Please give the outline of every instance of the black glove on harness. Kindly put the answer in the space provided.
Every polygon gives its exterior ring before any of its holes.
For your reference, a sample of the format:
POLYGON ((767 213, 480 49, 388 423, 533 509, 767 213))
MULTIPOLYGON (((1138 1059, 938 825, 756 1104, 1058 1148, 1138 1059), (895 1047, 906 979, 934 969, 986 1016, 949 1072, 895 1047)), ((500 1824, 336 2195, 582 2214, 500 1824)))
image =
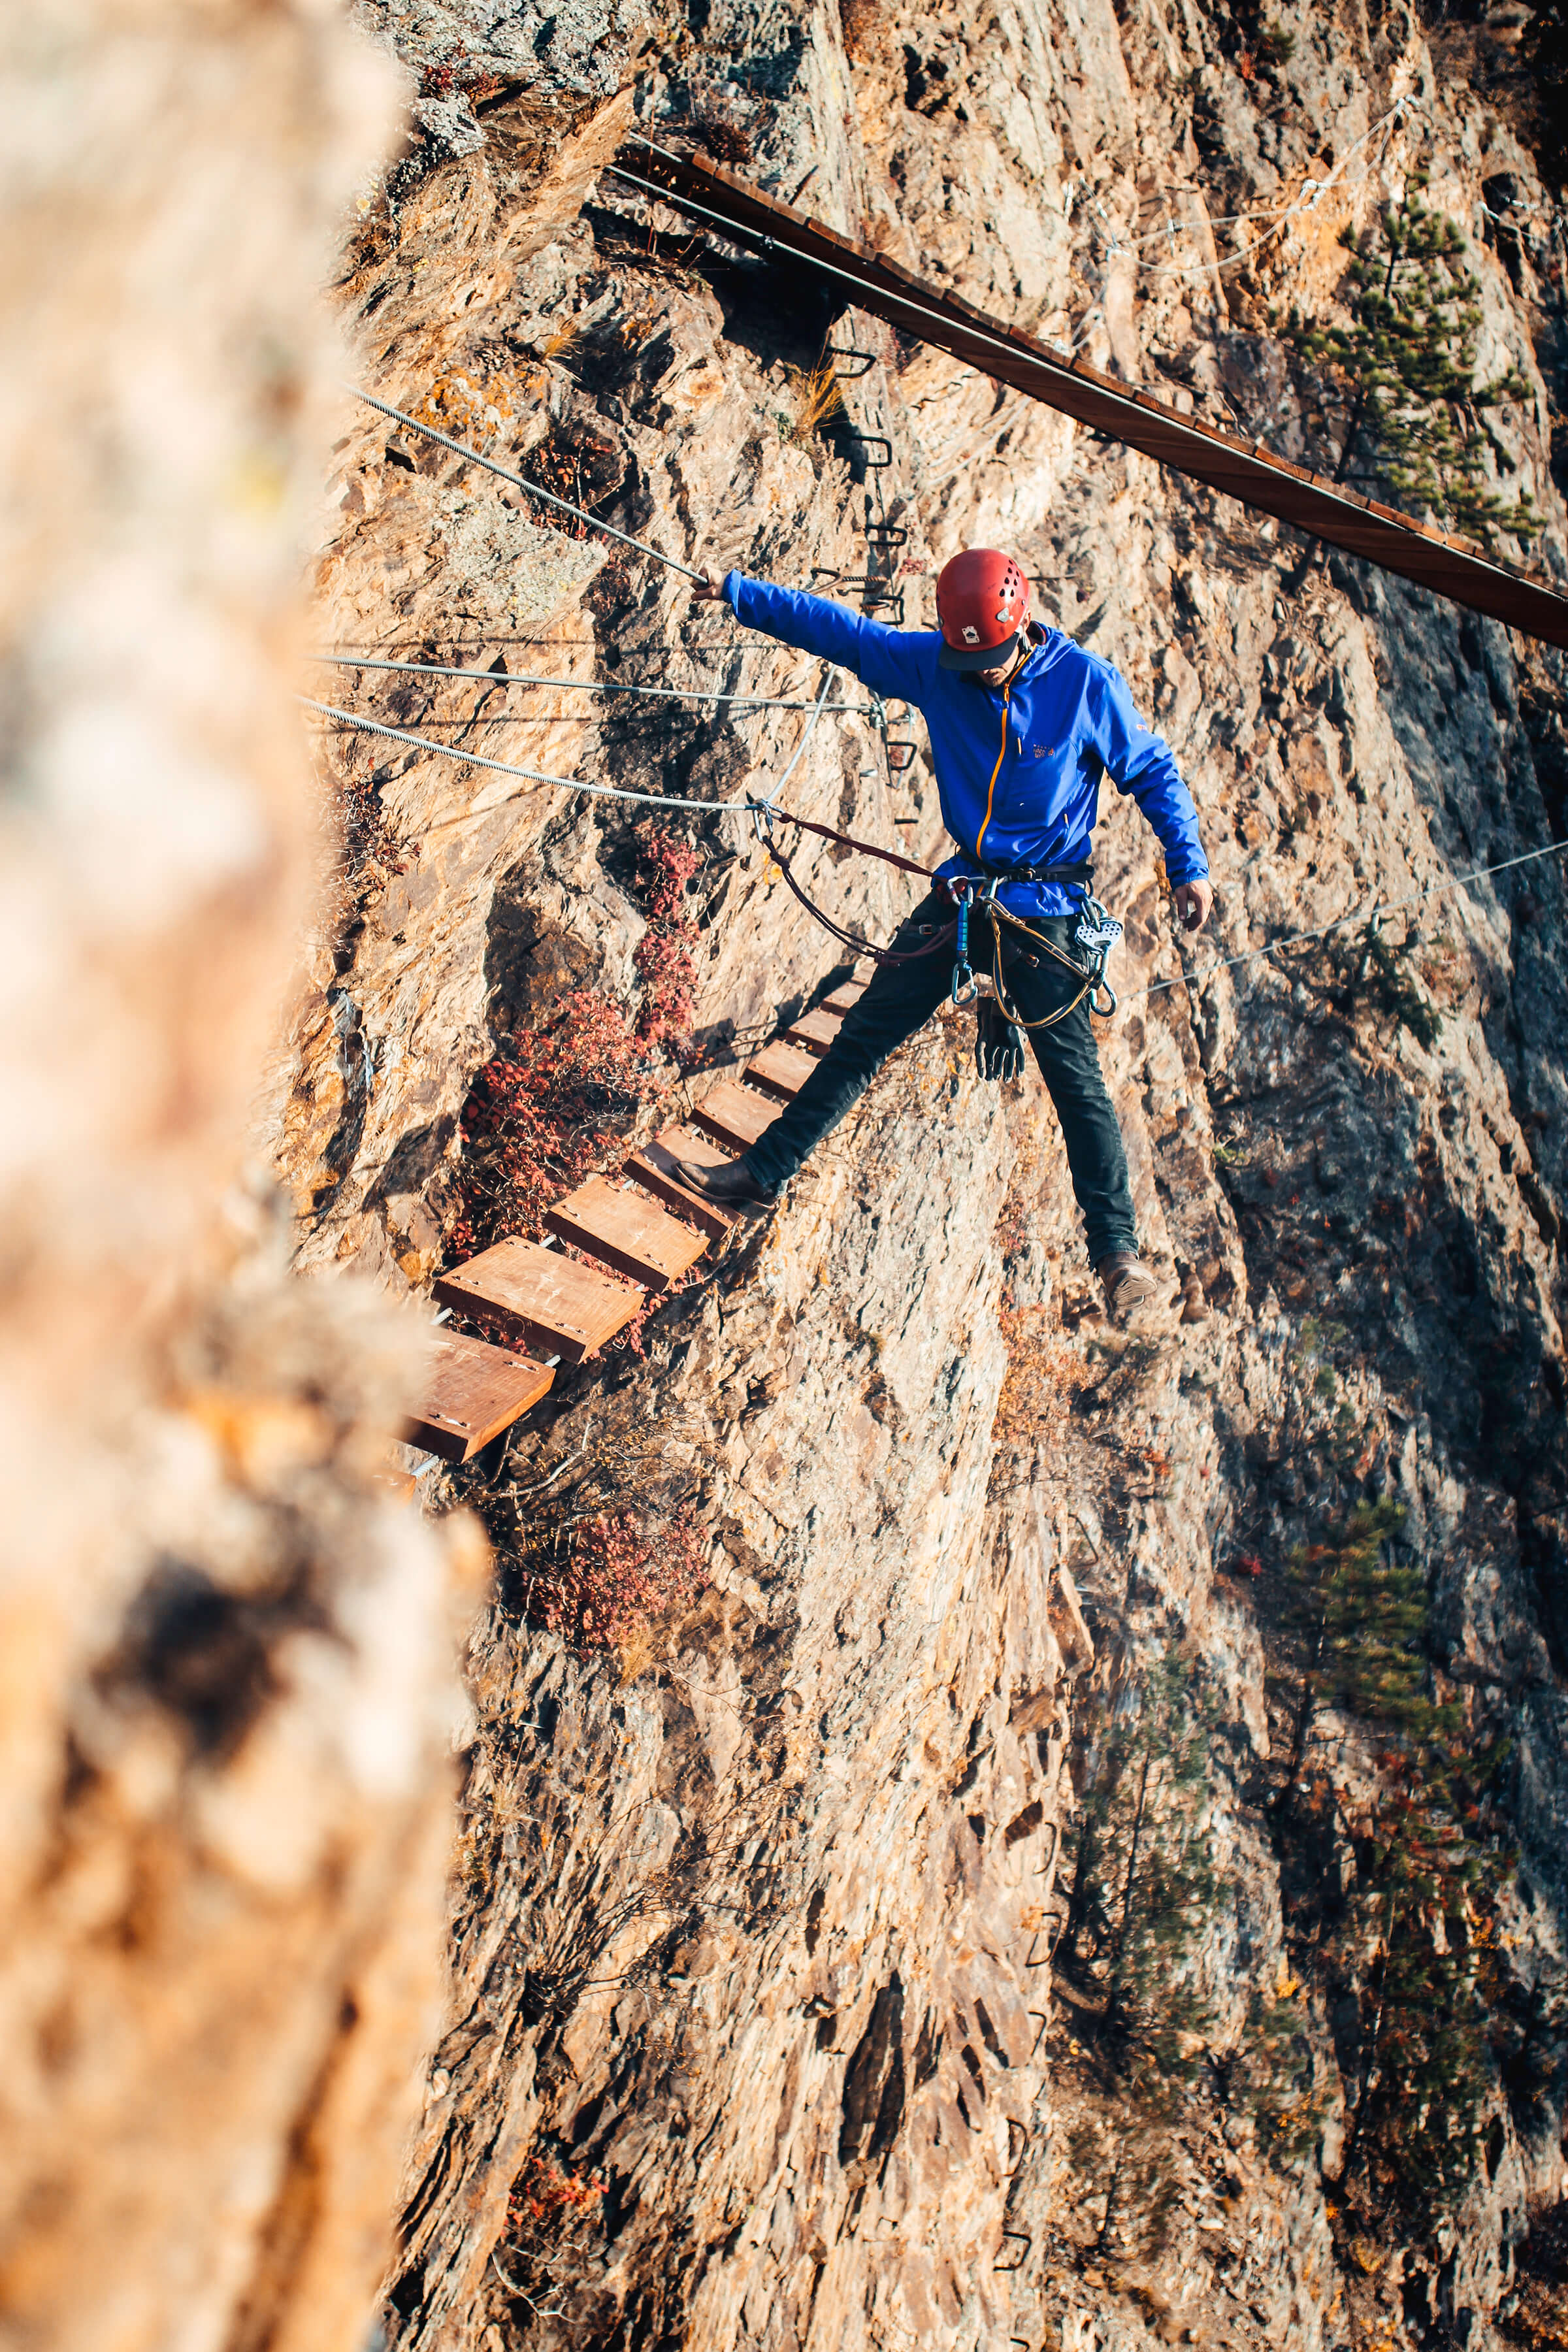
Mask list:
POLYGON ((987 995, 979 1002, 976 1017, 975 1067, 980 1079, 989 1081, 1021 1078, 1024 1067, 1024 1038, 1019 1027, 1005 1018, 994 998, 987 995))

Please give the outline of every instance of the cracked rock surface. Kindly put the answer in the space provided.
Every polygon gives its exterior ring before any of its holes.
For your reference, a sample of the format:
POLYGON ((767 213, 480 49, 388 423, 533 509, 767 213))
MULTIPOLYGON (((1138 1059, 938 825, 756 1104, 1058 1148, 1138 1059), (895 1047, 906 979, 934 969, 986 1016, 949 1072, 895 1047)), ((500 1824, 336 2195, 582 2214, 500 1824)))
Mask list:
MULTIPOLYGON (((1124 920, 1120 1018, 1104 1033, 1146 1252, 1161 1278, 1153 1328, 1108 1330, 1083 1255, 1051 1112, 1033 1075, 1015 1096, 972 1075, 970 1032, 946 1012, 895 1058, 761 1230, 749 1226, 649 1319, 635 1349, 565 1373, 501 1458, 438 1476, 433 1507, 469 1499, 497 1548, 499 1596, 473 1653, 450 1980, 384 2326, 399 2345, 1304 2347, 1550 2341, 1564 2046, 1557 1984, 1568 1848, 1562 1243, 1563 895, 1547 859, 1481 881, 1465 875, 1541 848, 1563 831, 1561 661, 1396 583, 1337 562, 1300 571, 1273 527, 721 246, 600 168, 634 124, 702 142, 774 193, 1179 404, 1316 452, 1283 312, 1331 305, 1342 230, 1431 163, 1430 197, 1471 236, 1487 367, 1513 364, 1531 397, 1498 416, 1498 460, 1530 487, 1560 574, 1563 514, 1550 464, 1563 360, 1561 211, 1481 85, 1436 65, 1405 13, 1314 12, 1292 47, 1247 14, 1134 5, 1003 12, 714 5, 651 28, 652 72, 579 113, 534 187, 516 163, 549 79, 519 68, 528 24, 388 16, 415 71, 449 64, 460 37, 486 83, 483 143, 370 207, 338 291, 368 383, 682 561, 848 584, 879 574, 884 616, 930 625, 930 571, 967 541, 1015 546, 1043 610, 1121 668, 1195 793, 1218 893, 1208 939, 1175 939, 1154 845, 1131 805, 1108 794, 1096 887, 1124 920), (1512 1857, 1479 2139, 1442 2210, 1355 2168, 1379 2096, 1376 1976, 1344 1928, 1388 1769, 1379 1733, 1347 1705, 1314 1716, 1305 1770, 1332 1818, 1308 1837, 1289 1768, 1295 1566, 1377 1504, 1423 1593, 1423 1674, 1478 1757, 1512 1857), (1166 1789, 1162 1853, 1188 1855, 1168 1927, 1169 2040, 1141 2079, 1111 2042, 1087 1883, 1106 1759, 1163 1704, 1185 1771, 1166 1789), (574 1651, 539 1622, 527 1563, 615 1464, 637 1503, 686 1514, 707 1558, 704 1592, 609 1654, 574 1651), (826 332, 868 363, 844 387, 848 417, 802 427, 826 332), (1179 971, 1357 918, 1296 949, 1147 994, 1179 971), (1517 194, 1506 252, 1482 189, 1517 194), (1261 216, 1258 251, 1234 261, 1237 215, 1261 216), (584 2194, 540 2208, 542 2165, 584 2194)), ((475 1073, 586 982, 635 1006, 651 919, 634 819, 612 805, 335 732, 321 756, 357 814, 356 866, 265 1114, 300 1214, 300 1256, 422 1292, 448 1250, 475 1073)), ((338 448, 320 640, 353 651, 570 680, 811 698, 817 667, 693 607, 679 577, 625 550, 561 533, 495 478, 365 411, 338 448)), ((942 837, 924 751, 890 781, 864 717, 345 671, 338 698, 426 735, 560 776, 732 801, 793 762, 789 805, 933 863, 942 837)), ((735 818, 683 819, 702 1075, 664 1068, 677 1108, 843 975, 735 818)), ((814 892, 875 938, 910 901, 892 870, 821 850, 805 862, 814 892)))

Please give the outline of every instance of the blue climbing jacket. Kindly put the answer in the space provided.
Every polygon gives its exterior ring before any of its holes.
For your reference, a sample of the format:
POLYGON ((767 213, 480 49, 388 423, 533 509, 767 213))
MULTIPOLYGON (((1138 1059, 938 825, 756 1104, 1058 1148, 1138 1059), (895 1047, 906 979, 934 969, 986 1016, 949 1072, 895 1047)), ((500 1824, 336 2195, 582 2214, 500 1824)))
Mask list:
MULTIPOLYGON (((1135 798, 1163 848, 1173 885, 1208 876, 1194 803, 1166 742, 1140 723, 1121 674, 1054 627, 1046 628, 1023 668, 1005 690, 939 667, 940 633, 891 628, 830 600, 731 572, 725 577, 724 594, 741 623, 851 670, 877 695, 900 698, 919 709, 927 723, 944 824, 964 853, 939 867, 942 877, 978 873, 977 857, 990 866, 1074 865, 1089 858, 1102 772, 1135 798)), ((999 902, 1019 915, 1073 912, 1082 899, 1070 885, 1026 880, 999 886, 999 902)))

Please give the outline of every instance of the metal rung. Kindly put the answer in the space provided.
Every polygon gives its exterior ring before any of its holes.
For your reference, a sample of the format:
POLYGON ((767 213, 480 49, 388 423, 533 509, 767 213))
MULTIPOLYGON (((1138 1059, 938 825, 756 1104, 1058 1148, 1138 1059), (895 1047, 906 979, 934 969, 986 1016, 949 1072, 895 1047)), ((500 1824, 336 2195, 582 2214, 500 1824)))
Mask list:
POLYGON ((889 548, 908 544, 909 531, 903 527, 879 523, 867 525, 864 535, 868 542, 874 541, 889 548))
POLYGON ((1016 2262, 1006 2263, 999 2262, 994 2264, 994 2272, 1012 2272, 1023 2269, 1032 2249, 1032 2234, 1004 2227, 1002 2236, 1004 2241, 1012 2240, 1021 2242, 1023 2251, 1016 2262))
POLYGON ((878 443, 887 453, 884 457, 877 458, 867 457, 864 461, 868 470, 883 470, 891 467, 893 461, 893 448, 890 439, 883 435, 863 433, 857 428, 849 427, 846 436, 864 448, 878 443))
POLYGON ((896 773, 905 773, 912 765, 919 746, 910 739, 889 739, 885 745, 889 769, 896 773), (904 755, 896 758, 895 753, 904 755))
POLYGON ((877 363, 878 354, 865 352, 856 347, 840 348, 830 344, 826 346, 826 355, 835 361, 845 360, 859 361, 860 364, 852 370, 835 369, 835 373, 844 382, 857 381, 864 375, 877 363))

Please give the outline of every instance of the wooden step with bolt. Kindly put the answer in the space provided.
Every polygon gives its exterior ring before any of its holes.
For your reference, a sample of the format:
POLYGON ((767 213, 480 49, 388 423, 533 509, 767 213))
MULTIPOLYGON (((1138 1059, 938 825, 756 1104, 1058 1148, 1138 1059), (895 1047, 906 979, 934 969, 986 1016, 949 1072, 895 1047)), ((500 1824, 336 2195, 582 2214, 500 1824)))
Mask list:
POLYGON ((556 1203, 547 1213, 545 1223, 551 1231, 655 1293, 663 1292, 705 1252, 708 1237, 664 1213, 635 1191, 624 1190, 603 1177, 595 1177, 556 1203))
POLYGON ((835 1041, 842 1025, 844 1014, 829 1011, 825 1004, 809 1013, 789 1027, 784 1034, 787 1040, 795 1046, 812 1051, 819 1055, 826 1053, 835 1041))
POLYGON ((674 1173, 672 1163, 676 1159, 704 1168, 731 1165, 736 1154, 690 1126, 679 1126, 664 1130, 643 1150, 627 1160, 625 1171, 640 1187, 691 1220, 711 1237, 721 1240, 744 1215, 743 1209, 711 1201, 688 1189, 674 1173))
POLYGON ((723 1081, 697 1106, 693 1115, 697 1124, 711 1136, 742 1152, 756 1141, 779 1114, 773 1101, 732 1081, 723 1081))
POLYGON ((822 1009, 842 1015, 849 1011, 865 992, 865 984, 858 982, 850 982, 840 984, 824 999, 822 1009))
POLYGON ((791 1044, 776 1041, 766 1047, 747 1066, 746 1081, 766 1088, 768 1092, 790 1098, 796 1095, 817 1066, 817 1057, 791 1044))
POLYGON ((552 1386, 553 1370, 521 1355, 463 1334, 444 1330, 438 1333, 417 1407, 403 1430, 404 1441, 450 1462, 465 1462, 520 1417, 552 1386))
POLYGON ((435 1297, 464 1313, 491 1320, 522 1344, 576 1363, 598 1349, 640 1309, 644 1293, 636 1286, 602 1275, 538 1244, 512 1237, 492 1246, 434 1283, 435 1297))

